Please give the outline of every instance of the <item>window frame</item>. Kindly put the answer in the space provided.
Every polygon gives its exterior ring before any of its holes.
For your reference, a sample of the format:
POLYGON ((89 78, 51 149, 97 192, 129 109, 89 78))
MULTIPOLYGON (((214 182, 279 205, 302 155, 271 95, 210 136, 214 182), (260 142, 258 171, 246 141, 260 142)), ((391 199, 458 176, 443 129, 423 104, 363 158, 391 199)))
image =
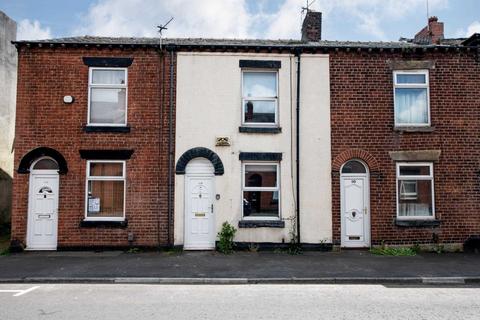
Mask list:
POLYGON ((280 162, 274 161, 243 161, 242 164, 242 170, 241 172, 242 176, 241 195, 241 212, 243 220, 264 220, 281 221, 281 192, 280 169, 280 162), (263 191, 278 192, 278 217, 258 216, 253 217, 244 215, 244 191, 263 191), (245 187, 245 167, 249 165, 262 165, 267 166, 276 165, 276 187, 245 187))
POLYGON ((393 91, 394 113, 394 127, 431 127, 430 97, 430 92, 429 69, 415 69, 413 70, 393 70, 393 91), (397 117, 396 88, 403 89, 426 89, 427 95, 427 123, 397 123, 397 117), (397 76, 402 74, 411 75, 416 75, 421 74, 425 75, 425 84, 401 84, 397 82, 397 76))
POLYGON ((126 173, 126 160, 87 160, 86 174, 85 191, 85 208, 84 221, 125 221, 126 203, 126 189, 127 184, 126 173), (88 217, 88 187, 89 181, 124 181, 123 211, 122 217, 88 217), (90 163, 122 163, 122 176, 90 176, 90 163))
POLYGON ((241 125, 251 127, 269 127, 267 128, 275 127, 279 127, 279 70, 277 69, 274 70, 270 69, 259 69, 241 68, 241 98, 242 102, 241 107, 241 125), (253 97, 249 98, 244 95, 244 73, 274 73, 276 77, 276 97, 253 97), (275 102, 275 122, 271 123, 257 122, 245 122, 245 114, 244 110, 246 101, 271 101, 275 102))
POLYGON ((119 127, 127 127, 128 105, 128 68, 118 67, 89 67, 88 90, 88 100, 87 123, 88 126, 99 126, 106 127, 104 126, 119 127), (125 89, 125 112, 124 123, 101 123, 91 122, 91 96, 92 88, 109 89, 125 89), (125 84, 92 84, 93 74, 94 70, 106 70, 117 71, 121 70, 125 72, 125 84))
MULTIPOLYGON (((433 162, 400 162, 396 164, 396 215, 397 219, 402 220, 434 220, 436 215, 435 210, 435 194, 434 179, 433 162), (399 215, 399 202, 400 198, 399 189, 399 183, 403 180, 414 180, 431 181, 431 188, 432 210, 432 215, 426 216, 403 216, 399 215), (413 167, 416 166, 429 166, 429 175, 400 175, 400 167, 413 167)), ((418 188, 417 190, 417 198, 418 196, 418 188)))

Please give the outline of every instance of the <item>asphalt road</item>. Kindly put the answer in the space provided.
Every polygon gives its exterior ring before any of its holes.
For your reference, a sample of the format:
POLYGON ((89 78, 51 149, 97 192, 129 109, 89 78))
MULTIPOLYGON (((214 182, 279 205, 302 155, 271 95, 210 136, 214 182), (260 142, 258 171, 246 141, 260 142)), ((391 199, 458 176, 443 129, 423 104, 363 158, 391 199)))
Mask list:
POLYGON ((31 319, 113 319, 117 320, 126 319, 273 319, 372 319, 480 319, 480 287, 424 287, 408 287, 404 286, 388 287, 380 285, 152 285, 90 284, 0 284, 0 320, 31 319))

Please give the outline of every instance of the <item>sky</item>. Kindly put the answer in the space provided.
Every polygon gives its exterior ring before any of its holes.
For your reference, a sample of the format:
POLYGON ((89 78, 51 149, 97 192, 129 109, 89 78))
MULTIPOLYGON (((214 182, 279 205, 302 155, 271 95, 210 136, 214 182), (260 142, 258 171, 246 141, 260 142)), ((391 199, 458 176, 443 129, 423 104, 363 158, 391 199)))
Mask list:
MULTIPOLYGON (((31 40, 86 35, 105 36, 145 36, 150 37, 158 35, 156 26, 174 18, 164 33, 164 37, 238 38, 286 39, 299 39, 302 19, 301 7, 306 5, 307 0, 0 0, 0 10, 18 22, 17 40, 31 40)), ((395 41, 402 37, 411 37, 427 24, 427 1, 429 16, 438 16, 440 21, 445 22, 445 36, 449 38, 460 38, 467 37, 476 32, 480 33, 480 0, 315 0, 310 9, 323 12, 322 39, 329 40, 374 41, 395 41)))

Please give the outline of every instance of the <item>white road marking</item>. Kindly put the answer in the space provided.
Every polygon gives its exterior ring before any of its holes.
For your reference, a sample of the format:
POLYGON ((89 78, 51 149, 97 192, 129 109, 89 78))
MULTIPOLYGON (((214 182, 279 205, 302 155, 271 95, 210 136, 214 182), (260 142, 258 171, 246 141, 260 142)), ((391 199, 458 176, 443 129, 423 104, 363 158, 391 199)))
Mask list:
POLYGON ((34 290, 38 288, 39 288, 39 286, 35 286, 24 290, 0 290, 0 293, 16 293, 12 296, 16 297, 21 296, 34 290))

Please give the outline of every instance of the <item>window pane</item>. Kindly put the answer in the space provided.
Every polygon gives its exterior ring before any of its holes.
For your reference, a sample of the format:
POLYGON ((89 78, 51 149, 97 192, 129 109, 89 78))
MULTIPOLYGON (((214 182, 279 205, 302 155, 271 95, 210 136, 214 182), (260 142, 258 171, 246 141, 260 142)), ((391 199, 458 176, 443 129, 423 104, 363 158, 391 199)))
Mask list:
POLYGON ((276 73, 270 72, 243 72, 243 97, 276 97, 277 95, 276 73))
POLYGON ((38 170, 58 170, 58 166, 56 162, 51 159, 42 159, 36 163, 33 169, 38 170))
POLYGON ((92 84, 107 84, 111 85, 120 84, 125 84, 125 71, 123 70, 92 70, 92 84))
POLYGON ((366 173, 366 170, 363 164, 358 161, 353 160, 348 162, 343 166, 342 171, 342 173, 366 173))
POLYGON ((416 200, 417 198, 417 185, 416 181, 409 181, 403 180, 399 182, 400 184, 400 199, 407 200, 416 200))
POLYGON ((411 193, 409 194, 405 194, 407 188, 413 188, 411 187, 407 187, 403 184, 399 182, 399 216, 433 216, 432 199, 432 180, 407 180, 402 182, 412 185, 415 183, 416 187, 415 195, 411 193))
POLYGON ((249 217, 279 217, 279 210, 278 191, 243 191, 243 198, 244 196, 243 202, 244 216, 249 217))
POLYGON ((275 165, 245 165, 245 187, 277 187, 277 174, 276 170, 277 166, 275 165))
POLYGON ((88 181, 87 217, 123 217, 124 189, 124 181, 88 181))
POLYGON ((246 123, 275 123, 275 101, 246 101, 244 108, 244 117, 246 123))
POLYGON ((415 124, 428 124, 428 115, 427 88, 414 88, 416 89, 408 88, 395 88, 395 103, 396 109, 395 111, 396 123, 406 124, 410 123, 415 124))
POLYGON ((426 75, 424 74, 397 74, 397 83, 400 84, 426 84, 426 75))
POLYGON ((93 123, 118 124, 125 124, 126 89, 108 89, 92 88, 91 93, 90 122, 93 123))
POLYGON ((400 166, 400 175, 403 176, 410 176, 414 175, 425 176, 429 176, 430 174, 430 167, 428 166, 400 166))
POLYGON ((123 163, 102 163, 92 162, 94 163, 90 163, 90 176, 123 176, 123 163))

